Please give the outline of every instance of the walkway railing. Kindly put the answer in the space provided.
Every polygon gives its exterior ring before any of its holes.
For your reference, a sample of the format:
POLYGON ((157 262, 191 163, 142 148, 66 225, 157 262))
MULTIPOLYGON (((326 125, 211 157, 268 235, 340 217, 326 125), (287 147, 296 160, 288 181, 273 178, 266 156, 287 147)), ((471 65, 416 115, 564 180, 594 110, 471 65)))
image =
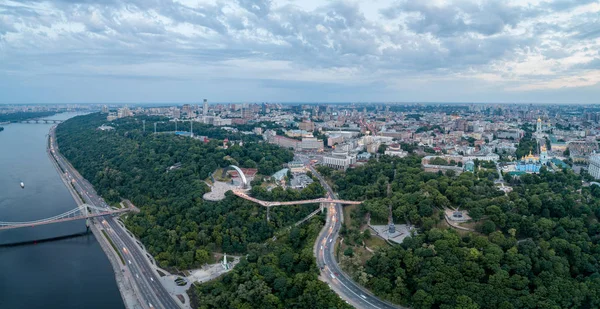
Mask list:
POLYGON ((343 200, 327 198, 321 198, 308 200, 290 201, 283 202, 273 201, 263 201, 249 196, 242 191, 236 190, 232 190, 235 195, 242 198, 246 199, 259 204, 265 207, 279 206, 292 205, 306 204, 321 203, 335 203, 353 205, 358 205, 363 203, 360 201, 355 201, 343 200))
POLYGON ((87 204, 83 204, 78 207, 61 214, 52 217, 29 221, 12 222, 0 221, 0 230, 17 229, 15 228, 30 227, 55 223, 78 220, 110 215, 114 215, 130 211, 136 210, 132 208, 125 208, 117 210, 102 208, 87 204))

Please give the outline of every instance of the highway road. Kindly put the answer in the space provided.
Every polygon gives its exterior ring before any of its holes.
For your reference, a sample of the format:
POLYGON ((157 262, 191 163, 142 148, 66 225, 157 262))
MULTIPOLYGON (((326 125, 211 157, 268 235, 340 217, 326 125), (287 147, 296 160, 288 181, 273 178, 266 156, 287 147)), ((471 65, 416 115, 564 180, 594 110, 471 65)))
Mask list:
MULTIPOLYGON (((334 249, 342 222, 343 212, 341 204, 328 203, 328 208, 326 225, 317 239, 316 253, 317 255, 317 263, 321 271, 321 276, 341 298, 354 307, 363 309, 394 309, 403 308, 381 300, 350 279, 349 275, 342 271, 334 257, 334 249)), ((319 179, 322 185, 327 191, 331 198, 337 199, 337 196, 332 189, 317 171, 308 162, 308 157, 300 156, 304 162, 315 176, 319 179)))
MULTIPOLYGON (((180 309, 179 305, 168 293, 157 278, 157 274, 144 256, 140 249, 128 235, 126 231, 111 217, 106 217, 101 221, 104 228, 111 239, 120 251, 126 263, 125 267, 121 267, 123 271, 137 286, 140 293, 138 297, 146 308, 151 308, 180 309)), ((79 174, 58 151, 53 127, 50 132, 52 154, 71 180, 75 188, 84 199, 86 203, 99 207, 111 208, 103 199, 98 196, 92 185, 79 174)))

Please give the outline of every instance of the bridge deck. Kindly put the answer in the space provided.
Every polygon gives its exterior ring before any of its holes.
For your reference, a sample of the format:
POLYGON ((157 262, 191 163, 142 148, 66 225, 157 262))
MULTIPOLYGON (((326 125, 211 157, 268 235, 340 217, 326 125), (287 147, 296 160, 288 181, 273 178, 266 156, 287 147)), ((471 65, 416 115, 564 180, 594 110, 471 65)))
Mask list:
POLYGON ((14 224, 9 223, 11 222, 2 222, 0 225, 0 230, 4 230, 20 228, 27 227, 35 227, 35 226, 51 224, 55 223, 72 221, 85 219, 104 216, 113 215, 125 212, 131 211, 131 209, 123 209, 107 211, 102 212, 92 213, 85 215, 74 216, 61 218, 44 221, 21 222, 14 224))
POLYGON ((233 193, 237 196, 259 204, 265 207, 279 206, 292 205, 306 204, 321 203, 337 203, 342 204, 357 205, 363 203, 360 201, 355 201, 343 200, 327 198, 323 198, 306 200, 279 202, 263 201, 249 196, 245 193, 237 190, 233 190, 233 193))

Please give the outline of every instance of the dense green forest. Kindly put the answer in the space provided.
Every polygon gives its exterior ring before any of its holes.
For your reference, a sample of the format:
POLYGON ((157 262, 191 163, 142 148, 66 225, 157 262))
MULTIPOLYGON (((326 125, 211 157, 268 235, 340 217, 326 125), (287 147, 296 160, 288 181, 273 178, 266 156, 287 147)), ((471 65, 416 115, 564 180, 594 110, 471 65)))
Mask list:
MULTIPOLYGON (((264 208, 228 193, 226 199, 218 202, 209 202, 202 199, 203 194, 209 190, 204 181, 215 169, 233 164, 243 167, 257 167, 260 174, 269 175, 293 159, 293 154, 288 150, 264 143, 248 143, 242 146, 234 145, 225 150, 220 147, 222 141, 212 140, 208 143, 186 137, 180 137, 170 134, 143 133, 138 119, 131 117, 120 119, 110 123, 117 130, 103 131, 95 129, 106 122, 104 116, 97 113, 73 118, 59 125, 57 129, 57 138, 61 151, 86 179, 90 180, 101 196, 110 203, 117 203, 123 198, 129 199, 142 210, 140 214, 131 216, 126 220, 127 227, 138 236, 163 267, 174 266, 185 269, 210 261, 210 252, 217 251, 242 254, 246 252, 248 244, 263 241, 272 237, 275 231, 301 219, 315 209, 307 205, 276 207, 271 210, 271 221, 267 222, 264 208), (167 168, 181 162, 181 168, 166 172, 167 168)), ((319 189, 312 188, 310 194, 319 189)))
POLYGON ((492 179, 466 172, 459 175, 424 172, 419 166, 419 157, 409 157, 401 159, 383 156, 379 161, 372 160, 365 166, 344 173, 334 172, 330 175, 343 198, 367 200, 359 210, 362 214, 370 212, 373 218, 386 219, 391 204, 396 222, 410 221, 418 227, 419 235, 408 238, 400 245, 380 250, 366 262, 364 269, 367 287, 383 298, 415 308, 600 308, 599 244, 600 186, 582 187, 581 177, 571 171, 547 172, 544 168, 539 175, 524 175, 513 182, 513 192, 506 194, 494 188, 492 179), (436 227, 441 225, 441 209, 448 206, 468 209, 471 216, 479 222, 477 233, 468 233, 436 227), (391 187, 391 193, 386 189, 389 182, 391 187))
POLYGON ((5 122, 16 122, 29 119, 36 118, 41 118, 51 116, 57 113, 53 112, 15 112, 13 113, 0 114, 0 123, 5 122))
POLYGON ((198 286, 195 291, 199 308, 262 308, 266 309, 279 308, 351 308, 336 295, 322 282, 317 279, 318 271, 312 251, 315 239, 323 224, 323 218, 319 220, 313 220, 299 227, 294 227, 289 233, 273 242, 265 244, 252 244, 248 246, 248 254, 233 271, 227 274, 220 281, 214 281, 198 286))

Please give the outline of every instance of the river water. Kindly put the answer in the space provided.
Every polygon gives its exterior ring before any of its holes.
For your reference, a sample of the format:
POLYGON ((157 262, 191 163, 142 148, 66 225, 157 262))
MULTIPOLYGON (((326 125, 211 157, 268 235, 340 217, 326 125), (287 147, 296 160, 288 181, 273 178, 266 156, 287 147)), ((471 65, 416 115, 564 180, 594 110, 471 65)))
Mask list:
MULTIPOLYGON (((0 247, 0 309, 50 308, 71 309, 113 308, 120 309, 124 307, 110 263, 92 234, 56 241, 9 247, 0 247)), ((5 130, 0 133, 0 221, 29 221, 53 216, 78 207, 68 191, 46 153, 47 134, 52 124, 12 124, 4 126, 5 130), (23 190, 19 184, 22 180, 26 186, 23 190)), ((85 221, 75 221, 48 225, 0 231, 0 244, 38 240, 85 232, 85 221)), ((64 113, 47 118, 64 120, 77 115, 73 113, 64 113)))

